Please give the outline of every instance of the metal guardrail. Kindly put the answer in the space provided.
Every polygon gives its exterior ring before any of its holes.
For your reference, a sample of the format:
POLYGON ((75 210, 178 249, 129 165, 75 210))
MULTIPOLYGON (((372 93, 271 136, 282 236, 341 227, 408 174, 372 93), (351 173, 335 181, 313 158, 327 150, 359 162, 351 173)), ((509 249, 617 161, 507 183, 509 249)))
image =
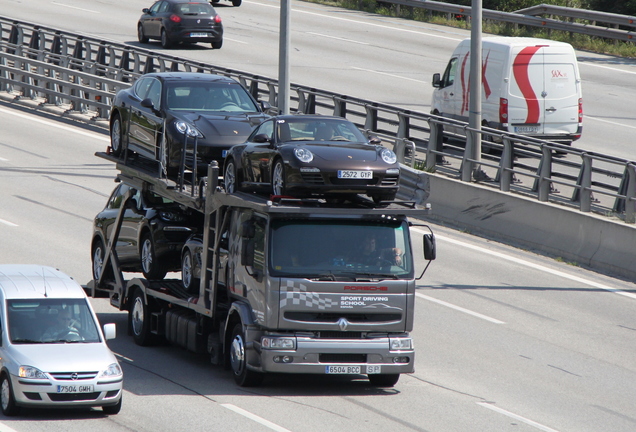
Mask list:
MULTIPOLYGON (((560 7, 542 4, 534 7, 514 12, 506 12, 483 9, 482 14, 483 19, 562 31, 585 34, 591 36, 624 41, 633 41, 636 35, 635 31, 600 26, 599 23, 607 23, 635 28, 635 17, 591 11, 585 11, 580 9, 560 7), (554 15, 563 16, 570 19, 581 19, 590 21, 590 24, 570 21, 564 21, 535 15, 554 15)), ((382 0, 383 2, 447 13, 453 15, 470 17, 472 10, 470 6, 465 6, 428 0, 382 0)))
MULTIPOLYGON (((394 148, 401 162, 412 168, 470 180, 466 173, 471 165, 479 164, 484 174, 479 182, 503 191, 534 197, 542 202, 552 202, 607 216, 616 216, 632 224, 636 218, 636 162, 545 141, 485 128, 480 131, 470 129, 467 124, 429 114, 304 86, 292 84, 291 110, 295 112, 328 114, 346 117, 363 130, 381 137, 394 148), (480 161, 475 160, 463 142, 441 131, 448 125, 460 126, 469 136, 479 134, 485 153, 480 161)), ((142 74, 155 71, 193 71, 224 75, 237 79, 258 99, 264 99, 277 106, 277 80, 172 56, 160 55, 152 51, 82 35, 66 33, 57 30, 0 17, 0 90, 10 96, 86 114, 97 120, 107 120, 112 99, 118 89, 127 87, 142 74)), ((412 180, 405 178, 401 187, 406 194, 417 195, 421 182, 417 170, 413 170, 412 180)))

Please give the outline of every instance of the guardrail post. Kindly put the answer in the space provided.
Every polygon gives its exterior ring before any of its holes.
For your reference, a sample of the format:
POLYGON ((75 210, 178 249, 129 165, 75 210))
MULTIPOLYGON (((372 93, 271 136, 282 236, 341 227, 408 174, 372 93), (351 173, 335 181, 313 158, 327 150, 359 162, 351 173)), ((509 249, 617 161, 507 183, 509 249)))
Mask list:
POLYGON ((512 171, 514 158, 513 146, 509 137, 505 136, 503 138, 503 151, 501 157, 500 166, 495 180, 500 182, 500 190, 504 192, 509 192, 511 186, 513 175, 512 171))
POLYGON ((461 166, 461 180, 465 182, 470 182, 472 179, 473 167, 474 165, 472 157, 473 155, 473 145, 475 137, 473 131, 465 129, 466 143, 461 166))
POLYGON ((592 158, 586 153, 581 153, 582 160, 581 171, 577 183, 578 187, 573 195, 572 201, 576 202, 578 196, 580 203, 580 210, 583 212, 590 212, 591 209, 592 193, 591 189, 592 183, 591 179, 592 175, 592 158))
MULTIPOLYGON (((76 44, 73 51, 72 58, 78 60, 84 60, 83 38, 80 36, 76 42, 76 44)), ((76 62, 72 61, 69 68, 77 70, 82 70, 82 68, 77 64, 75 63, 84 63, 82 62, 76 62)))
POLYGON ((625 222, 632 224, 636 223, 636 166, 632 163, 628 163, 627 166, 628 179, 626 196, 625 203, 625 222))
POLYGON ((14 22, 11 29, 8 42, 10 46, 13 45, 13 47, 7 47, 6 52, 10 54, 22 55, 23 35, 23 31, 20 25, 16 22, 14 22))
POLYGON ((333 115, 341 117, 346 118, 346 111, 347 113, 346 104, 346 96, 338 96, 334 97, 334 108, 333 115))
POLYGON ((542 158, 539 165, 538 174, 539 175, 538 182, 538 199, 542 202, 546 202, 549 200, 549 196, 551 185, 552 149, 547 145, 543 144, 541 145, 542 153, 542 158))
POLYGON ((364 128, 373 131, 377 131, 378 116, 377 103, 373 103, 371 104, 365 104, 366 115, 364 128))
POLYGON ((443 161, 443 157, 441 154, 443 151, 443 126, 439 123, 430 118, 428 119, 429 127, 429 139, 426 151, 426 168, 429 172, 435 167, 437 163, 443 161))
POLYGON ((399 111, 398 114, 398 123, 397 138, 408 138, 410 135, 410 116, 409 118, 410 112, 408 111, 399 111))
POLYGON ((27 57, 33 59, 37 59, 38 55, 34 53, 40 50, 40 42, 39 27, 35 26, 32 31, 29 43, 29 51, 27 57))
POLYGON ((52 42, 50 50, 51 54, 53 54, 53 58, 49 60, 49 62, 56 65, 60 65, 60 57, 62 53, 62 44, 61 40, 60 31, 56 31, 54 36, 52 42))

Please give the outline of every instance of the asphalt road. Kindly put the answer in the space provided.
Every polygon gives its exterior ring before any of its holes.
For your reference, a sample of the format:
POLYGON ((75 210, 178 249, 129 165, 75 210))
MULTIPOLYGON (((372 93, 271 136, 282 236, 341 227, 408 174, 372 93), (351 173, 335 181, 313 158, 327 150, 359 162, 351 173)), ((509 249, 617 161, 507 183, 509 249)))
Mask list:
MULTIPOLYGON (((102 323, 116 322, 119 337, 108 343, 119 357, 125 372, 123 409, 117 416, 105 417, 100 410, 70 411, 32 410, 17 418, 0 417, 0 431, 143 431, 220 430, 318 432, 323 430, 357 432, 400 430, 452 432, 457 431, 559 431, 564 432, 633 431, 636 426, 636 365, 636 291, 633 284, 606 277, 563 263, 432 224, 438 239, 438 258, 418 285, 414 337, 417 352, 416 373, 403 376, 394 389, 371 388, 364 377, 269 376, 261 388, 245 389, 237 387, 228 371, 210 365, 208 359, 171 346, 137 347, 126 333, 126 315, 111 307, 105 299, 93 300, 102 323)), ((84 284, 91 278, 89 243, 92 219, 102 208, 114 185, 113 165, 93 155, 107 146, 107 136, 0 104, 0 263, 37 263, 55 266, 84 284)), ((420 234, 413 232, 415 250, 421 250, 420 234)))

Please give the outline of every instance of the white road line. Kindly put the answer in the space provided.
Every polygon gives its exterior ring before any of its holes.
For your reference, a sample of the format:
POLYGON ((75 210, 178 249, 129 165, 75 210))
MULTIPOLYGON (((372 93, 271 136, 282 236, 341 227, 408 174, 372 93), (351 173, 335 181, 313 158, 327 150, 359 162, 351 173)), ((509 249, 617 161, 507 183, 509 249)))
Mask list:
POLYGON ((337 37, 329 35, 311 32, 307 32, 307 34, 309 34, 327 38, 343 41, 354 43, 356 44, 369 45, 368 43, 363 42, 349 39, 345 38, 337 37))
POLYGON ((609 124, 617 126, 625 127, 629 128, 636 129, 636 126, 632 126, 616 122, 606 120, 594 117, 594 116, 585 115, 584 118, 589 119, 609 124))
POLYGON ((545 432, 560 432, 556 430, 526 418, 502 409, 490 403, 482 402, 477 402, 477 404, 484 407, 501 414, 534 427, 545 432))
POLYGON ((16 227, 20 225, 18 225, 13 223, 5 220, 4 219, 0 219, 0 223, 13 227, 16 227))
POLYGON ((65 7, 82 11, 87 12, 98 14, 100 13, 99 11, 91 10, 74 6, 69 5, 61 3, 55 2, 50 2, 53 4, 59 6, 65 7))
POLYGON ((11 116, 15 117, 19 117, 60 129, 89 137, 93 139, 101 140, 106 142, 110 142, 109 137, 102 134, 91 132, 84 131, 77 127, 70 126, 66 126, 58 122, 46 120, 40 118, 35 115, 29 114, 24 114, 17 111, 8 109, 0 108, 0 113, 4 113, 11 116))
POLYGON ((467 314, 477 317, 496 324, 505 324, 505 322, 490 317, 461 307, 441 300, 436 299, 432 297, 416 292, 416 296, 435 303, 448 307, 467 314))
POLYGON ((614 71, 622 72, 630 74, 636 74, 636 72, 632 71, 628 71, 626 70, 613 67, 600 65, 591 63, 589 63, 582 61, 584 62, 579 62, 579 65, 583 65, 595 67, 599 68, 608 69, 614 71))
POLYGON ((0 161, 5 161, 5 162, 9 160, 1 157, 0 156, 0 161))
POLYGON ((0 432, 17 432, 16 430, 2 423, 0 423, 0 432))
POLYGON ((243 416, 259 423, 266 427, 279 432, 292 432, 287 429, 252 413, 236 406, 232 404, 222 404, 220 405, 243 416))
POLYGON ((362 71, 369 72, 392 77, 411 81, 422 84, 426 84, 427 82, 402 76, 392 74, 363 68, 355 67, 351 66, 353 67, 350 68, 362 71))
MULTIPOLYGON (((467 248, 471 249, 503 259, 522 265, 580 283, 596 288, 604 290, 631 298, 636 300, 636 295, 628 292, 613 288, 603 284, 599 283, 573 275, 538 264, 533 263, 517 258, 483 248, 482 247, 470 244, 443 236, 435 235, 435 238, 467 248)), ((430 232, 413 228, 412 230, 423 234, 430 232)))

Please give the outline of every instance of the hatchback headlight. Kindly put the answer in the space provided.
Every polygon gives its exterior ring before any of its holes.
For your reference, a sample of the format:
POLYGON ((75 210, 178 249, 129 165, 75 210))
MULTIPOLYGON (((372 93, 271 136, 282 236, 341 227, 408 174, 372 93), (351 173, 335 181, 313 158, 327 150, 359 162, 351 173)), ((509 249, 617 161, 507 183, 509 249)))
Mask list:
POLYGON ((392 151, 388 149, 385 148, 380 151, 380 155, 383 161, 388 164, 395 164, 397 160, 397 158, 396 154, 392 151))
POLYGON ((177 120, 174 124, 177 131, 189 137, 203 138, 203 134, 196 128, 192 125, 188 123, 181 120, 177 120))
POLYGON ((22 378, 39 379, 49 379, 43 372, 36 368, 31 366, 19 366, 18 376, 22 378))
POLYGON ((101 377, 115 377, 123 375, 122 369, 121 368, 118 363, 114 363, 110 365, 109 365, 107 369, 102 373, 101 377))
POLYGON ((313 153, 307 149, 300 147, 296 147, 298 148, 294 148, 294 154, 298 160, 299 159, 302 162, 307 163, 312 161, 313 159, 313 153))

